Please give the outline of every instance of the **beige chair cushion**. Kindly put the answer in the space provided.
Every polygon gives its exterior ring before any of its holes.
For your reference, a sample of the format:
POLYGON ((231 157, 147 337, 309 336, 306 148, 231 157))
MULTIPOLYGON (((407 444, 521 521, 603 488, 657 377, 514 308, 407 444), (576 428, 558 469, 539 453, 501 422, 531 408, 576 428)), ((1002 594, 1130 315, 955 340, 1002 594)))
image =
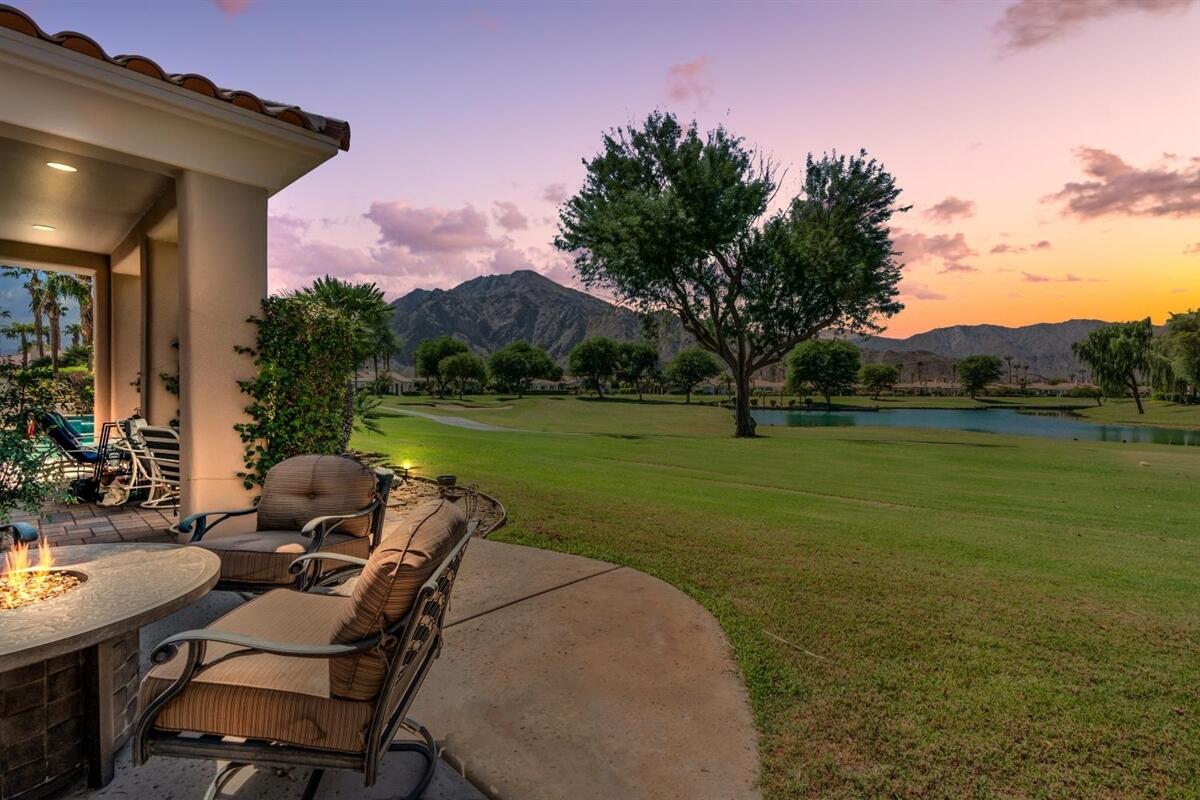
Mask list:
MULTIPOLYGON (((206 645, 205 665, 212 665, 194 677, 187 687, 164 707, 155 722, 155 728, 276 741, 304 747, 343 752, 363 752, 373 709, 371 704, 338 699, 330 695, 329 659, 285 657, 260 653, 234 657, 220 663, 213 663, 242 648, 210 642, 206 645)), ((237 608, 213 623, 208 628, 251 635, 272 641, 295 644, 328 644, 351 599, 343 597, 275 589, 237 608)), ((142 709, 165 690, 180 673, 186 660, 185 645, 174 659, 151 668, 140 685, 139 704, 142 709)))
MULTIPOLYGON (((289 573, 289 567, 296 558, 305 553, 312 540, 293 530, 261 530, 252 532, 219 536, 207 536, 195 545, 213 551, 221 559, 221 580, 284 586, 294 582, 296 577, 289 573)), ((322 544, 322 550, 364 558, 369 556, 369 538, 338 533, 329 533, 322 544)), ((322 561, 318 569, 324 570, 344 566, 344 562, 322 561)))
MULTIPOLYGON (((373 499, 376 489, 376 476, 372 470, 348 457, 326 455, 302 455, 287 459, 271 468, 266 475, 257 513, 258 530, 301 530, 310 520, 326 515, 354 513, 366 507, 373 499)), ((339 533, 366 537, 369 532, 370 514, 363 517, 346 521, 335 530, 339 533)))
MULTIPOLYGON (((415 508, 402 522, 387 530, 359 577, 332 639, 337 643, 350 643, 377 635, 407 614, 421 587, 466 533, 466 518, 459 507, 447 500, 435 500, 415 508)), ((377 694, 386 676, 387 666, 386 653, 380 649, 360 655, 342 658, 331 664, 330 677, 333 696, 354 700, 369 700, 377 694)))

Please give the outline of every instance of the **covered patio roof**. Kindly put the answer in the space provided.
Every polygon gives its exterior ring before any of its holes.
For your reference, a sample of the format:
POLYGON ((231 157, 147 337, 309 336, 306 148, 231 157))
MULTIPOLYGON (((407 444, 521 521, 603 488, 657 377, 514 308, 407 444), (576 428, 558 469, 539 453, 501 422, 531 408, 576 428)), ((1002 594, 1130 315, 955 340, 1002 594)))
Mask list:
POLYGON ((169 73, 144 55, 108 55, 99 44, 79 32, 46 33, 23 11, 0 4, 0 172, 5 178, 0 200, 0 263, 89 274, 94 278, 96 423, 137 414, 160 426, 178 418, 181 436, 182 512, 245 503, 248 496, 239 477, 244 446, 232 426, 246 418, 238 382, 254 374, 251 358, 234 350, 254 343, 254 330, 247 320, 258 313, 267 291, 267 199, 348 147, 351 133, 346 122, 240 90, 226 90, 194 72, 169 73))

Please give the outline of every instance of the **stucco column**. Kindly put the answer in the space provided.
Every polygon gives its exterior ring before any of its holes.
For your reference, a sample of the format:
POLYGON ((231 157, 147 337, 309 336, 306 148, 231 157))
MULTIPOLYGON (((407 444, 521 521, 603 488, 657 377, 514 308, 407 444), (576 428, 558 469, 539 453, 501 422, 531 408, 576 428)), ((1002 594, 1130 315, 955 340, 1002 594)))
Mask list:
POLYGON ((93 297, 93 343, 94 413, 95 427, 98 434, 102 424, 112 420, 112 368, 110 343, 111 335, 111 269, 99 269, 92 275, 93 297))
POLYGON ((179 407, 178 397, 168 389, 164 375, 174 377, 179 375, 179 351, 177 345, 180 335, 180 294, 178 260, 178 245, 150 239, 145 241, 146 253, 143 276, 144 320, 143 326, 145 340, 143 374, 143 414, 151 425, 165 426, 177 418, 179 407))
POLYGON ((235 353, 235 346, 253 346, 255 330, 246 320, 259 312, 267 290, 267 194, 265 190, 199 173, 183 172, 177 180, 179 245, 180 385, 182 495, 180 513, 186 515, 194 511, 243 507, 251 497, 236 474, 243 469, 243 446, 233 424, 246 419, 243 410, 248 401, 236 382, 254 375, 251 357, 235 353))
POLYGON ((128 417, 141 407, 141 401, 138 386, 142 357, 141 313, 142 309, 141 282, 139 275, 124 274, 113 272, 110 277, 110 323, 109 327, 110 369, 110 414, 116 419, 128 417))

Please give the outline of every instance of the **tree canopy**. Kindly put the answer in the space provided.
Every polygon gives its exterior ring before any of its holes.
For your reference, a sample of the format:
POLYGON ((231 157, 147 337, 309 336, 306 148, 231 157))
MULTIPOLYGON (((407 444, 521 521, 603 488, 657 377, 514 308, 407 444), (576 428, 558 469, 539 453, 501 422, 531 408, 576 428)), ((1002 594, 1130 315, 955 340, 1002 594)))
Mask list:
POLYGON ((894 365, 882 363, 863 364, 858 375, 858 380, 871 394, 872 398, 877 400, 882 392, 892 390, 899 381, 899 369, 894 365))
POLYGON ((451 356, 469 352, 469 348, 466 343, 450 336, 441 336, 436 338, 423 340, 419 344, 414 352, 416 374, 433 382, 439 396, 445 396, 447 385, 447 378, 441 373, 440 366, 445 359, 451 356))
POLYGON ((632 386, 638 395, 639 400, 643 399, 642 385, 644 380, 655 372, 658 364, 658 353, 655 347, 647 341, 639 342, 623 342, 619 344, 617 378, 632 386))
POLYGON ((721 367, 707 350, 700 347, 689 347, 681 350, 667 366, 665 372, 666 379, 686 392, 686 402, 690 404, 690 397, 696 386, 704 380, 717 377, 721 372, 721 367))
POLYGON ((1153 342, 1150 364, 1150 371, 1156 391, 1173 399, 1194 403, 1200 400, 1200 311, 1190 311, 1183 313, 1171 313, 1167 321, 1165 333, 1153 342))
POLYGON ((852 391, 860 366, 860 354, 858 348, 851 343, 839 340, 813 339, 797 345, 786 357, 788 390, 798 394, 806 384, 811 385, 816 392, 824 397, 827 406, 832 406, 832 396, 852 391))
POLYGON ((568 359, 568 368, 571 373, 584 381, 585 386, 603 397, 604 388, 614 377, 620 364, 620 345, 612 338, 601 336, 594 336, 582 340, 570 351, 568 359))
POLYGON ((1135 401, 1139 414, 1144 414, 1139 381, 1141 376, 1146 374, 1150 365, 1150 357, 1153 338, 1153 329, 1150 319, 1110 324, 1094 329, 1085 339, 1072 344, 1072 351, 1092 372, 1094 380, 1107 397, 1121 396, 1127 391, 1131 393, 1135 401))
POLYGON ((455 388, 460 399, 462 399, 466 385, 471 382, 482 384, 486 381, 487 372, 483 360, 468 351, 448 356, 439 363, 438 372, 447 385, 455 388))
POLYGON ((701 346, 727 363, 736 383, 735 434, 741 437, 755 435, 748 398, 752 373, 777 362, 797 344, 832 326, 857 331, 879 331, 878 320, 902 310, 896 299, 900 270, 890 236, 890 224, 900 192, 891 174, 865 154, 808 156, 802 191, 778 211, 767 215, 779 183, 774 166, 721 126, 701 137, 695 123, 683 127, 671 113, 654 112, 639 126, 613 130, 603 136, 601 153, 585 162, 587 173, 582 188, 560 208, 557 247, 574 255, 576 270, 587 285, 606 289, 643 311, 669 309, 701 346))
POLYGON ((990 384, 999 380, 1003 374, 1003 362, 997 356, 980 354, 967 357, 958 362, 956 370, 959 381, 964 390, 973 399, 990 384))
POLYGON ((554 363, 545 350, 524 341, 516 341, 492 353, 488 361, 488 368, 492 381, 504 389, 516 392, 521 398, 535 379, 556 380, 561 377, 561 369, 554 363))

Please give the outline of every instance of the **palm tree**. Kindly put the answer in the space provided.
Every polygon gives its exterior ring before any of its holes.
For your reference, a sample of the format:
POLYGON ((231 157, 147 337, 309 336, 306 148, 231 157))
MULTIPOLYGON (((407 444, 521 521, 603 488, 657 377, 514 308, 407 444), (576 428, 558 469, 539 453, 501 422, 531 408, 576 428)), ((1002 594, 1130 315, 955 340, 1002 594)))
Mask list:
POLYGON ((1011 356, 1004 356, 1004 359, 1008 366, 1008 384, 1011 385, 1013 384, 1013 366, 1014 358, 1011 356))
POLYGON ((72 348, 78 348, 81 344, 81 340, 82 328, 80 324, 76 323, 71 323, 66 326, 65 331, 71 338, 72 342, 72 348))
POLYGON ((59 300, 64 296, 69 296, 79 284, 72 275, 61 273, 48 273, 43 284, 43 307, 47 317, 49 333, 52 371, 57 374, 59 367, 59 356, 62 350, 61 341, 61 318, 65 308, 59 300))
MULTIPOLYGON (((22 366, 27 368, 29 359, 29 353, 31 344, 28 338, 36 333, 34 327, 31 323, 15 322, 0 330, 0 334, 10 339, 19 339, 20 343, 20 350, 22 358, 22 366)), ((8 316, 6 311, 3 316, 8 316)))
POLYGON ((28 291, 30 298, 29 307, 33 314, 34 339, 40 359, 45 356, 44 301, 42 275, 39 271, 21 267, 3 266, 3 275, 8 277, 25 278, 24 288, 28 291))
MULTIPOLYGON (((74 346, 78 347, 82 343, 88 345, 93 344, 94 330, 94 309, 92 289, 92 280, 90 276, 77 276, 64 273, 56 276, 59 280, 58 290, 61 295, 75 300, 79 306, 80 320, 78 326, 69 326, 68 331, 72 336, 74 346), (78 327, 78 332, 72 333, 70 327, 78 327)), ((92 356, 89 352, 89 368, 92 368, 92 356)))

